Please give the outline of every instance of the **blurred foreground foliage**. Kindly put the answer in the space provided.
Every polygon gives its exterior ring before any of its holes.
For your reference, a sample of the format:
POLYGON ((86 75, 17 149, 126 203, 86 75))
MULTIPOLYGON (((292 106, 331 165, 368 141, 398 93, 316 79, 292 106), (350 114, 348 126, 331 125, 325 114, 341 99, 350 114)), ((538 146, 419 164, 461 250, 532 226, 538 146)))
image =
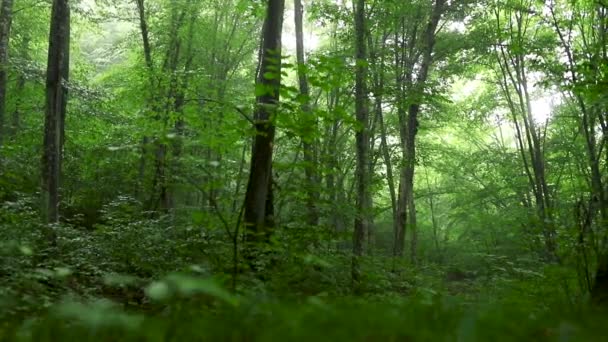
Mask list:
POLYGON ((126 207, 107 208, 105 214, 116 218, 90 232, 64 223, 55 227, 61 237, 57 246, 47 246, 30 204, 26 197, 2 207, 0 277, 0 340, 19 341, 155 341, 240 340, 287 341, 293 340, 430 341, 600 341, 605 334, 604 326, 608 313, 592 308, 585 296, 577 294, 577 277, 571 270, 528 260, 510 261, 496 255, 475 255, 442 264, 409 265, 404 262, 377 256, 364 259, 365 278, 357 295, 352 294, 348 264, 351 260, 347 252, 316 250, 312 253, 296 255, 279 246, 266 265, 263 278, 241 269, 233 289, 229 243, 200 227, 171 226, 169 218, 122 221, 117 214, 126 207))

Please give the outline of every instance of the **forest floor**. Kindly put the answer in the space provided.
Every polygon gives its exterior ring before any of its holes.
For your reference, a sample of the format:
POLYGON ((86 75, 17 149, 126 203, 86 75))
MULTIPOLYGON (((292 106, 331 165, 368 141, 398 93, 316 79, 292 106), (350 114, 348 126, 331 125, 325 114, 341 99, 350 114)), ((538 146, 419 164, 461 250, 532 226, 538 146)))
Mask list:
POLYGON ((0 340, 15 341, 279 341, 340 340, 383 341, 604 341, 608 314, 600 309, 590 307, 587 298, 577 288, 577 277, 569 268, 506 256, 469 254, 466 262, 425 262, 416 266, 378 254, 363 259, 363 278, 355 296, 350 279, 350 257, 349 252, 326 248, 298 254, 278 249, 276 260, 262 265, 263 278, 242 271, 233 280, 230 244, 212 235, 201 238, 200 232, 186 229, 159 229, 167 225, 161 220, 145 220, 97 227, 93 232, 65 224, 57 227, 58 246, 48 246, 32 212, 4 211, 0 233, 12 238, 2 243, 0 269, 0 340))

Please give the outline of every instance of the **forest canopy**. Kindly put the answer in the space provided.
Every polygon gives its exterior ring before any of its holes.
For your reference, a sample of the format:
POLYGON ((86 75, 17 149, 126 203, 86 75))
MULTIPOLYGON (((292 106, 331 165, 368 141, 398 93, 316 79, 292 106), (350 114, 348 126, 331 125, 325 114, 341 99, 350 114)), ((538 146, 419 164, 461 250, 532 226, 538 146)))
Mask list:
POLYGON ((353 340, 374 341, 603 340, 608 313, 608 2, 603 0, 0 0, 0 340, 353 340))

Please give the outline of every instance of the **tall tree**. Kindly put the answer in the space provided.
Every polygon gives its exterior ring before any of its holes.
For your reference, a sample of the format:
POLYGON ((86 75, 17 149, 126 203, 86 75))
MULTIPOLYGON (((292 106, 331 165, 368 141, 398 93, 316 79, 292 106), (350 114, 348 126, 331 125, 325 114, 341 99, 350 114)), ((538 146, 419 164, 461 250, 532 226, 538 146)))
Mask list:
POLYGON ((544 139, 533 118, 529 85, 528 51, 525 47, 527 43, 526 32, 531 31, 530 27, 531 23, 529 9, 533 3, 529 2, 524 8, 511 9, 507 7, 503 24, 503 14, 498 7, 495 11, 497 31, 497 41, 495 51, 500 71, 500 84, 511 114, 511 118, 516 130, 516 138, 524 169, 534 196, 538 222, 545 239, 545 247, 548 258, 556 259, 555 231, 553 221, 553 207, 546 177, 544 151, 544 139))
POLYGON ((605 169, 602 165, 608 156, 608 150, 604 147, 608 139, 608 106, 604 98, 599 94, 605 94, 607 79, 605 70, 608 62, 608 5, 601 1, 593 2, 572 2, 552 0, 547 4, 551 17, 551 25, 558 37, 561 50, 564 56, 563 69, 557 74, 560 86, 564 89, 578 109, 577 121, 583 136, 589 172, 585 172, 590 189, 590 194, 587 206, 589 219, 588 226, 595 220, 597 227, 597 237, 593 238, 594 233, 590 229, 581 232, 581 240, 590 235, 595 242, 594 248, 598 259, 595 273, 595 281, 591 289, 591 296, 594 302, 604 304, 608 303, 608 200, 606 192, 605 169))
POLYGON ((310 93, 306 70, 305 62, 303 24, 303 14, 304 10, 301 0, 294 0, 294 11, 296 35, 296 51, 298 67, 298 80, 300 93, 303 103, 301 107, 304 117, 305 130, 302 137, 302 141, 305 166, 307 205, 307 220, 309 225, 314 226, 318 225, 319 219, 317 204, 319 196, 316 187, 318 186, 317 181, 317 146, 315 142, 314 136, 316 129, 316 120, 313 115, 310 103, 310 93))
MULTIPOLYGON (((154 71, 154 66, 150 44, 149 31, 144 0, 136 0, 137 11, 139 24, 143 47, 144 60, 149 73, 150 90, 153 88, 155 83, 153 75, 154 71)), ((144 182, 149 141, 151 139, 147 136, 142 137, 142 138, 138 180, 137 194, 139 195, 143 191, 142 187, 144 182)), ((151 98, 150 102, 152 107, 154 107, 155 99, 151 98)))
POLYGON ((2 0, 0 4, 0 145, 1 147, 4 136, 4 123, 6 115, 6 106, 7 98, 6 98, 8 82, 7 72, 8 68, 8 59, 9 41, 11 29, 12 18, 13 0, 2 0))
MULTIPOLYGON (((15 102, 13 111, 12 115, 11 128, 8 134, 15 135, 19 129, 21 124, 21 118, 23 102, 23 92, 26 86, 26 77, 23 72, 18 74, 15 89, 15 102)), ((29 60, 29 51, 31 39, 31 35, 27 32, 21 37, 20 56, 21 60, 29 60)))
POLYGON ((354 224, 352 268, 352 279, 356 286, 361 277, 360 258, 363 254, 365 236, 369 228, 369 217, 372 203, 369 188, 369 182, 370 178, 369 171, 369 115, 367 85, 367 68, 366 21, 366 8, 365 0, 353 0, 355 36, 355 58, 356 62, 355 71, 355 114, 358 125, 356 135, 356 204, 357 211, 354 224))
POLYGON ((406 54, 398 55, 396 62, 397 68, 402 70, 402 76, 398 76, 397 83, 398 112, 400 123, 400 135, 402 147, 403 164, 401 168, 397 202, 397 220, 395 224, 395 243, 393 252, 396 257, 403 254, 406 226, 412 231, 411 250, 411 259, 415 262, 417 241, 416 224, 416 213, 414 197, 414 176, 416 160, 416 138, 418 130, 418 118, 423 101, 428 77, 433 61, 433 55, 438 25, 445 10, 445 0, 436 0, 433 7, 421 37, 418 39, 417 26, 413 27, 407 40, 403 35, 399 40, 402 50, 411 50, 406 54), (405 90, 410 98, 405 101, 405 90), (402 106, 407 102, 407 111, 402 106), (417 44, 420 50, 414 50, 417 44))
POLYGON ((46 82, 46 98, 43 153, 42 164, 42 213, 43 221, 49 223, 57 222, 59 218, 59 193, 62 159, 62 153, 64 141, 64 133, 66 109, 68 97, 69 53, 70 43, 70 10, 68 0, 53 0, 49 37, 49 43, 46 82))
POLYGON ((273 215, 274 207, 272 195, 272 160, 275 131, 274 117, 278 114, 280 96, 281 76, 281 40, 285 0, 268 0, 263 28, 260 59, 260 70, 256 83, 257 104, 255 110, 255 135, 252 150, 250 170, 244 205, 244 222, 247 230, 246 234, 248 242, 255 243, 268 241, 273 223, 273 215))

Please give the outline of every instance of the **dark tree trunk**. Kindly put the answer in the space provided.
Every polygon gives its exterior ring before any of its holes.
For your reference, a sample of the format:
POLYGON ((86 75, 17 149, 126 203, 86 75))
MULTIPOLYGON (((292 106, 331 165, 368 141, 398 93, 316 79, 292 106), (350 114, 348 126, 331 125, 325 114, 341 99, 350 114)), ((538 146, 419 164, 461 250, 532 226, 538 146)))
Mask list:
POLYGON ((146 16, 145 9, 144 0, 136 0, 138 12, 140 28, 140 31, 142 38, 144 53, 145 62, 147 67, 152 71, 153 67, 153 63, 150 44, 149 39, 149 33, 146 16))
POLYGON ((0 7, 0 145, 1 147, 4 137, 4 126, 6 114, 6 110, 7 98, 6 99, 8 80, 8 56, 10 32, 11 30, 12 16, 13 0, 1 0, 0 7))
POLYGON ((279 92, 281 81, 281 40, 284 6, 284 0, 269 0, 267 6, 263 36, 259 76, 256 82, 256 89, 265 89, 264 93, 257 96, 257 105, 255 111, 255 125, 256 135, 253 143, 249 178, 245 196, 244 211, 244 221, 246 229, 246 240, 250 243, 268 243, 273 223, 272 180, 272 157, 275 132, 274 117, 277 113, 280 99, 279 92))
POLYGON ((365 0, 354 0, 355 48, 356 67, 355 104, 356 119, 359 125, 359 129, 356 133, 356 179, 357 189, 356 204, 357 212, 354 225, 353 242, 352 275, 352 279, 355 286, 361 279, 360 258, 363 254, 365 236, 369 228, 369 219, 371 204, 371 198, 368 187, 369 183, 369 117, 367 87, 366 82, 367 72, 367 68, 365 64, 367 60, 365 13, 365 0))
POLYGON ((596 269, 595 281, 593 286, 591 290, 591 297, 594 303, 601 305, 608 305, 608 254, 604 254, 599 257, 597 271, 596 269))
MULTIPOLYGON (((154 86, 154 79, 153 74, 154 68, 151 49, 149 39, 149 31, 146 16, 144 0, 136 0, 140 30, 142 41, 144 58, 146 66, 150 75, 149 76, 150 90, 152 90, 154 86)), ((143 136, 141 144, 141 153, 138 174, 138 183, 136 191, 136 197, 141 197, 145 196, 144 187, 147 160, 150 150, 149 146, 151 139, 147 136, 143 136)), ((152 109, 154 106, 155 100, 151 94, 151 96, 152 109)))
POLYGON ((45 114, 44 147, 42 162, 42 213, 43 221, 47 223, 57 222, 59 218, 59 192, 62 156, 62 151, 64 140, 64 126, 68 92, 69 56, 70 22, 70 12, 68 0, 54 0, 52 9, 48 56, 46 86, 46 107, 45 114))
POLYGON ((402 164, 399 169, 399 182, 396 197, 396 201, 395 218, 393 224, 394 243, 393 248, 393 256, 398 257, 402 256, 404 251, 405 242, 407 214, 407 191, 406 168, 403 163, 407 160, 407 138, 408 134, 407 129, 407 120, 408 120, 405 95, 406 87, 411 87, 413 70, 412 69, 411 55, 416 44, 417 31, 419 23, 415 23, 412 30, 408 35, 412 37, 409 42, 410 48, 406 50, 406 31, 404 19, 401 19, 395 37, 395 41, 400 48, 395 49, 395 65, 397 71, 395 77, 396 91, 397 113, 399 124, 399 129, 400 145, 402 156, 402 164))
MULTIPOLYGON (((407 147, 406 165, 407 199, 409 207, 409 216, 406 225, 409 225, 412 234, 410 255, 412 263, 416 263, 417 253, 417 224, 414 194, 414 178, 416 159, 416 154, 415 141, 418 130, 418 115, 420 111, 421 100, 418 100, 418 102, 410 105, 408 116, 408 125, 407 129, 408 135, 406 139, 407 147)), ((431 16, 423 37, 423 54, 421 64, 414 87, 414 98, 422 100, 424 89, 432 63, 432 56, 434 49, 438 24, 444 11, 445 0, 436 0, 431 16)))

